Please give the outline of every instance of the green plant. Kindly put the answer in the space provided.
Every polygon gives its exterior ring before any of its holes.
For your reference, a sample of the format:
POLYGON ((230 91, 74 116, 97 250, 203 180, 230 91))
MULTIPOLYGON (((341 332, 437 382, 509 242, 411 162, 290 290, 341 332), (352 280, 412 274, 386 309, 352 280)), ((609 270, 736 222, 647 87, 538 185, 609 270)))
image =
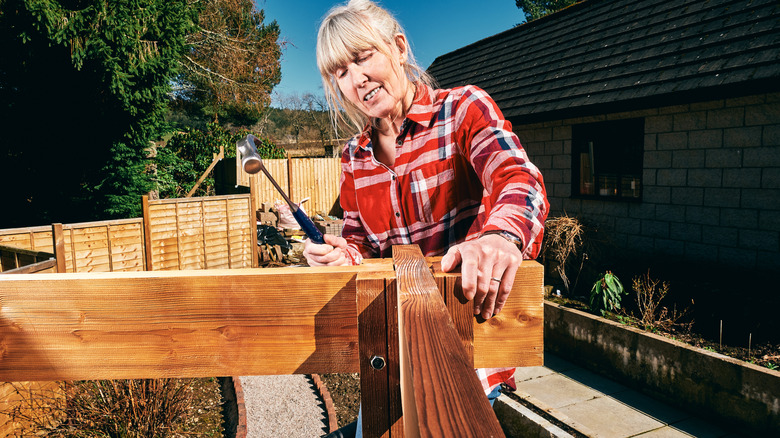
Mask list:
POLYGON ((589 304, 592 312, 599 312, 602 316, 608 311, 613 312, 622 308, 620 304, 623 295, 626 293, 622 284, 617 277, 609 271, 605 271, 607 272, 598 280, 594 284, 591 291, 589 304))
MULTIPOLYGON (((234 158, 236 154, 235 142, 248 133, 244 131, 234 133, 226 130, 216 123, 208 123, 206 130, 189 129, 185 132, 178 132, 173 135, 164 147, 158 147, 154 159, 155 164, 152 179, 159 194, 160 198, 172 198, 181 197, 188 193, 202 174, 211 164, 216 153, 223 147, 225 159, 234 158)), ((263 159, 284 158, 286 154, 284 149, 275 145, 268 140, 260 138, 262 143, 256 148, 263 159)), ((214 180, 212 176, 204 180, 194 196, 214 195, 214 180)))
POLYGON ((707 346, 706 347, 705 345, 704 350, 712 352, 716 352, 716 351, 713 347, 707 346))
POLYGON ((769 362, 765 365, 768 369, 772 370, 776 370, 780 367, 778 365, 772 362, 769 362))

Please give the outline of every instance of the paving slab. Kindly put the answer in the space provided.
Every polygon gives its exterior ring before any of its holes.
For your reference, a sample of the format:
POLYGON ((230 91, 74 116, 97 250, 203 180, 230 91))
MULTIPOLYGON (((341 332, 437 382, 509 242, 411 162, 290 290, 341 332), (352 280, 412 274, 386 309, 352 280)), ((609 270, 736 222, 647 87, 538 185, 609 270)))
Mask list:
POLYGON ((557 409, 576 423, 585 425, 591 430, 597 433, 599 437, 610 438, 627 438, 642 433, 664 427, 665 424, 609 397, 604 396, 581 402, 577 402, 557 409))
POLYGON ((517 383, 517 388, 519 393, 526 393, 531 395, 537 400, 552 408, 557 408, 592 399, 601 396, 601 393, 575 381, 561 374, 555 373, 537 378, 517 383))
POLYGON ((676 438, 687 437, 710 438, 736 438, 742 435, 716 425, 717 419, 703 419, 685 411, 656 400, 602 376, 598 375, 550 353, 545 353, 545 366, 539 367, 519 368, 516 374, 517 388, 516 395, 526 403, 532 404, 548 418, 544 421, 556 421, 577 430, 581 435, 608 438, 627 438, 631 437, 654 438, 676 438))

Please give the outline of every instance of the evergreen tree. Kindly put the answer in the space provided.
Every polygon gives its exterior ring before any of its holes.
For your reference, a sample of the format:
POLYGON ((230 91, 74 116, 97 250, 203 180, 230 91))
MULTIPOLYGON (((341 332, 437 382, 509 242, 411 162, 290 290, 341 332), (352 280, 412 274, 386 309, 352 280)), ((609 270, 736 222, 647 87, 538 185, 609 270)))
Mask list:
POLYGON ((525 17, 528 22, 539 18, 565 8, 576 3, 578 0, 516 0, 516 6, 523 11, 525 17))
POLYGON ((185 0, 5 0, 0 2, 0 41, 4 42, 0 55, 0 118, 5 128, 0 139, 0 172, 5 182, 3 214, 0 218, 0 226, 27 226, 57 222, 71 222, 137 216, 140 212, 140 196, 151 187, 145 171, 145 150, 161 130, 172 78, 187 47, 185 38, 192 30, 194 18, 185 0))

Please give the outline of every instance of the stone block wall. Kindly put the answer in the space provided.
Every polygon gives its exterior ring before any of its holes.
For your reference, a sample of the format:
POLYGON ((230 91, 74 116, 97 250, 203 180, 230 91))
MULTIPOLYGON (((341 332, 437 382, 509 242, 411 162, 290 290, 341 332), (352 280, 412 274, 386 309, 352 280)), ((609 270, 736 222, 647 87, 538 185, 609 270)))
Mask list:
POLYGON ((661 256, 674 260, 723 264, 753 269, 771 270, 780 268, 780 92, 620 113, 605 114, 526 125, 515 125, 514 129, 532 160, 542 171, 550 199, 552 216, 564 213, 595 223, 620 248, 652 256, 661 256), (586 199, 572 195, 571 147, 573 125, 640 117, 645 119, 642 200, 638 202, 616 200, 586 199))

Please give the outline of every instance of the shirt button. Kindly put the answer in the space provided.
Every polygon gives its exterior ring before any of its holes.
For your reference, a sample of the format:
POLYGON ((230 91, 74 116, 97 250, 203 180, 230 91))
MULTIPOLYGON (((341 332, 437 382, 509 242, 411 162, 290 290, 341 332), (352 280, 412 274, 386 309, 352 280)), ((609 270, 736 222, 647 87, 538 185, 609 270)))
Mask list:
POLYGON ((403 144, 403 140, 399 139, 396 142, 398 146, 401 146, 403 144))
POLYGON ((391 177, 392 180, 395 180, 396 178, 395 174, 394 176, 393 174, 391 177))
POLYGON ((395 213, 396 217, 400 217, 400 212, 397 212, 395 213))

